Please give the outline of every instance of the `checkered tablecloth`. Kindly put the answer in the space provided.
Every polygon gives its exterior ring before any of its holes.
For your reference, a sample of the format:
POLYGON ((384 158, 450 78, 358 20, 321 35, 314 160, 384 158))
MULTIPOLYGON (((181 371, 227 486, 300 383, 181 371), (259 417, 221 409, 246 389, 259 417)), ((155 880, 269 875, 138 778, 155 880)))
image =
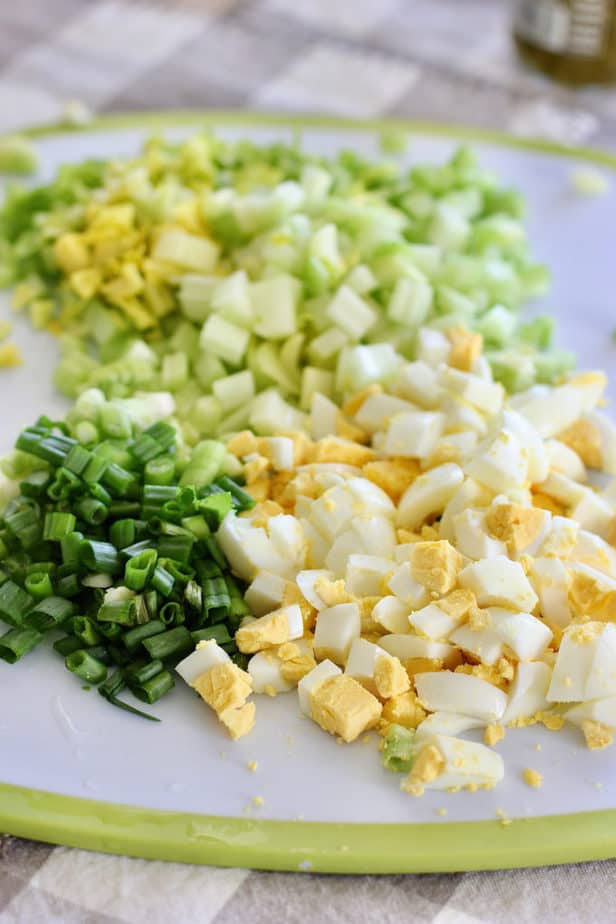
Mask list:
MULTIPOLYGON (((95 111, 184 107, 235 107, 354 116, 392 115, 472 124, 574 143, 616 148, 616 91, 591 89, 575 92, 557 86, 520 65, 510 41, 511 4, 505 0, 172 0, 146 3, 127 0, 0 0, 0 132, 58 118, 68 100, 78 99, 95 111)), ((616 920, 616 861, 521 871, 443 875, 341 877, 225 870, 120 858, 0 837, 0 924, 118 924, 274 922, 430 922, 434 924, 607 922, 616 920)))

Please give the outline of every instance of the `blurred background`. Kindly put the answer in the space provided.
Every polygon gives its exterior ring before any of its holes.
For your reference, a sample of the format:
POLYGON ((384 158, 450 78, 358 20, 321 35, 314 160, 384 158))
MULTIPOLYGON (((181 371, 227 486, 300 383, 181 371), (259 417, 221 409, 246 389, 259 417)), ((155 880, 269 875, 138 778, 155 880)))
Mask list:
MULTIPOLYGON (((616 29, 609 21, 615 0, 378 0, 91 0, 21 0, 0 3, 0 132, 63 117, 67 102, 76 100, 93 112, 141 109, 217 107, 321 113, 355 117, 397 116, 436 121, 461 122, 577 144, 616 147, 616 91, 608 86, 571 87, 555 81, 527 62, 531 58, 565 77, 580 77, 565 55, 569 38, 577 28, 578 49, 587 64, 594 54, 588 43, 600 27, 604 34, 603 55, 616 55, 608 42, 615 39, 616 29), (512 24, 516 15, 527 58, 522 59, 513 39, 512 24), (545 51, 533 53, 537 40, 545 51)), ((590 76, 605 76, 605 60, 598 71, 587 70, 590 76)), ((71 114, 80 118, 84 109, 72 105, 71 114)))

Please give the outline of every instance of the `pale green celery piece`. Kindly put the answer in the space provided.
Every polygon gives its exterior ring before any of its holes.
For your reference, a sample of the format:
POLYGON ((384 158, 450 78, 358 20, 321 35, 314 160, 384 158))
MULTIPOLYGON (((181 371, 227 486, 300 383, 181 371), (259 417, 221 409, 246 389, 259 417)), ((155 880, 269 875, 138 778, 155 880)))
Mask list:
POLYGON ((85 445, 98 442, 100 439, 100 434, 98 429, 90 420, 83 420, 77 422, 71 426, 71 435, 81 443, 85 445))
POLYGON ((33 174, 38 166, 38 155, 32 143, 26 137, 19 135, 12 135, 0 138, 0 172, 27 175, 33 174))
POLYGON ((213 382, 217 379, 226 375, 227 371, 226 367, 218 357, 211 354, 206 351, 202 351, 193 365, 193 373, 204 390, 209 390, 213 382))
POLYGON ((481 286, 483 278, 483 267, 481 259, 473 255, 457 253, 447 253, 443 257, 438 268, 437 280, 440 285, 444 285, 467 294, 472 290, 481 286))
POLYGON ((125 439, 132 437, 132 425, 129 413, 122 407, 112 403, 108 403, 100 409, 98 420, 100 428, 105 436, 117 439, 125 439))
POLYGON ((517 318, 510 310, 501 305, 495 305, 483 314, 476 324, 476 330, 481 333, 485 343, 488 347, 493 346, 502 347, 510 343, 517 324, 517 318))
POLYGON ((181 388, 174 392, 174 395, 177 415, 181 418, 187 417, 192 418, 194 408, 196 403, 202 395, 202 389, 198 382, 193 379, 189 379, 181 388))
POLYGON ((237 408, 232 412, 224 416, 220 424, 217 436, 221 436, 243 430, 249 427, 252 408, 252 401, 250 403, 241 407, 237 408))
POLYGON ((391 724, 387 730, 382 742, 382 763, 387 770, 398 773, 409 772, 412 766, 416 754, 415 731, 396 724, 391 724))
POLYGON ((555 321, 552 316, 542 315, 518 327, 517 334, 521 341, 534 346, 541 350, 548 349, 551 345, 554 333, 555 321))
POLYGON ((392 129, 381 132, 380 139, 380 148, 383 153, 388 154, 402 154, 406 152, 409 144, 409 135, 407 131, 403 129, 392 129))
POLYGON ((180 321, 168 343, 168 348, 165 343, 165 350, 169 348, 173 351, 184 354, 191 360, 196 358, 199 353, 199 327, 187 321, 180 321))
POLYGON ((468 296, 447 286, 437 286, 435 296, 436 309, 439 315, 450 315, 458 318, 459 322, 466 321, 470 321, 477 312, 477 304, 468 296))
POLYGON ((543 383, 551 383, 566 373, 571 371, 575 367, 576 363, 575 355, 571 352, 566 350, 555 350, 549 353, 544 353, 540 352, 535 354, 534 361, 537 381, 543 383))
POLYGON ((189 372, 189 363, 186 353, 180 352, 166 354, 163 358, 161 374, 161 382, 164 389, 173 392, 177 391, 187 383, 189 372))
POLYGON ((112 309, 95 299, 90 302, 85 309, 84 316, 86 327, 90 336, 101 346, 108 343, 115 337, 128 331, 127 321, 121 316, 119 312, 112 309))
POLYGON ((198 489, 207 485, 217 477, 226 458, 227 453, 224 444, 213 440, 205 440, 194 446, 189 463, 182 475, 180 481, 181 486, 190 485, 198 489))
POLYGON ((230 453, 227 453, 220 469, 221 473, 230 477, 236 478, 242 475, 243 471, 243 466, 241 462, 237 457, 230 453))
POLYGON ((211 436, 215 434, 223 415, 223 408, 219 401, 214 396, 206 395, 197 399, 191 413, 191 418, 196 426, 204 436, 211 436))
POLYGON ((390 343, 379 343, 377 344, 364 344, 352 347, 345 347, 341 353, 338 362, 336 372, 336 389, 342 393, 355 392, 375 383, 384 383, 392 379, 403 360, 390 343))
POLYGON ((494 379, 502 384, 508 393, 513 393, 527 389, 536 382, 535 367, 532 356, 517 353, 513 351, 491 352, 486 350, 486 355, 492 368, 494 379))

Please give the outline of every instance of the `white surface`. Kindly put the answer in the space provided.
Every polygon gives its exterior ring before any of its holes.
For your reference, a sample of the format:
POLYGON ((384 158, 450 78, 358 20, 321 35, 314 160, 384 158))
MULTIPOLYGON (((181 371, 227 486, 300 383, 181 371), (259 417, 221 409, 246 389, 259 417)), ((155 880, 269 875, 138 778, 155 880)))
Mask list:
MULTIPOLYGON (((497 750, 505 756, 506 780, 493 791, 451 794, 429 793, 419 800, 398 791, 399 777, 382 770, 374 734, 368 744, 339 745, 298 712, 296 693, 257 698, 257 727, 247 738, 231 743, 211 712, 186 688, 180 686, 154 710, 164 721, 157 726, 108 707, 94 691, 83 693, 77 680, 63 669, 60 657, 46 649, 31 653, 17 668, 0 663, 0 781, 90 798, 167 809, 210 814, 327 821, 404 822, 493 819, 497 808, 517 817, 616 807, 616 749, 589 753, 575 728, 556 733, 538 727, 509 731, 497 750), (544 788, 533 791, 520 780, 526 766, 544 773, 544 788), (266 800, 260 809, 250 804, 257 794, 266 800), (252 759, 259 763, 255 774, 246 767, 252 759), (435 813, 440 807, 448 809, 444 819, 435 813)), ((611 369, 616 351, 609 338, 613 325, 613 225, 616 201, 616 178, 612 176, 610 194, 598 199, 579 198, 569 186, 573 162, 550 154, 504 148, 494 144, 476 144, 484 163, 529 197, 529 231, 535 255, 550 264, 554 278, 551 293, 539 308, 557 314, 561 344, 578 350, 581 366, 611 369)), ((0 448, 8 448, 19 429, 41 412, 58 413, 67 405, 51 391, 50 381, 57 354, 53 340, 20 324, 16 335, 28 358, 25 367, 1 375, 2 418, 0 448)), ((40 179, 50 178, 59 163, 91 156, 126 155, 136 150, 143 131, 56 135, 37 142, 44 164, 40 179)), ((313 129, 303 133, 306 148, 329 154, 344 146, 377 157, 379 143, 370 133, 313 129)), ((442 159, 455 145, 455 140, 415 135, 409 155, 413 160, 442 159)), ((227 136, 248 135, 258 140, 292 136, 288 130, 249 127, 222 130, 227 136)), ((6 297, 0 296, 0 318, 8 313, 6 297)))

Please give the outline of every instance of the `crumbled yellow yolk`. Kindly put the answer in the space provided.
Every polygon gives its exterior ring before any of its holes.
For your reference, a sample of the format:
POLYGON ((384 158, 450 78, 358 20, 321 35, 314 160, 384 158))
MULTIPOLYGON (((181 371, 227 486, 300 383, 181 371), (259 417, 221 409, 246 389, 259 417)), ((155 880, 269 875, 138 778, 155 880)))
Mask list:
POLYGON ((445 332, 451 344, 448 360, 449 365, 462 371, 470 371, 474 364, 481 354, 483 343, 481 335, 477 333, 471 332, 461 327, 457 327, 449 329, 445 332))
POLYGON ((478 606, 476 598, 473 592, 467 589, 455 589, 450 594, 438 600, 438 606, 445 612, 453 618, 461 622, 470 618, 470 616, 478 610, 478 606))
POLYGON ((532 507, 525 507, 512 503, 496 504, 486 514, 485 521, 487 528, 494 537, 506 543, 510 554, 516 554, 529 545, 540 531, 544 518, 540 511, 532 507))
POLYGON ((349 420, 342 412, 338 412, 336 419, 336 434, 342 439, 356 442, 363 445, 369 441, 369 435, 360 427, 349 420))
POLYGON ((257 455, 244 465, 244 475, 246 482, 249 486, 253 483, 258 481, 270 469, 271 465, 270 461, 265 456, 257 455))
POLYGON ((401 789, 414 795, 423 795, 425 784, 431 782, 443 773, 445 766, 445 760, 440 750, 433 743, 423 747, 417 757, 407 778, 402 782, 401 789))
POLYGON ((227 451, 239 458, 258 452, 258 441, 256 436, 250 431, 246 430, 238 433, 230 439, 227 445, 227 451))
POLYGON ((350 398, 343 404, 342 409, 343 413, 351 417, 356 415, 364 403, 367 398, 373 395, 382 393, 383 389, 382 385, 376 383, 369 386, 365 389, 357 393, 350 398))
POLYGON ((585 739, 588 748, 592 750, 602 749, 612 744, 613 740, 613 730, 602 723, 587 719, 582 722, 582 729, 585 739))
POLYGON ((600 431, 592 421, 580 418, 559 434, 558 439, 574 451, 581 458, 585 465, 595 469, 600 469, 602 465, 602 444, 600 431))
POLYGON ((531 496, 534 507, 545 510, 555 515, 564 516, 564 507, 553 498, 542 492, 533 490, 531 496))
POLYGON ((282 661, 280 672, 283 679, 288 683, 295 685, 316 666, 316 661, 313 655, 309 652, 303 651, 295 644, 291 642, 287 642, 279 647, 277 651, 277 655, 282 661))
POLYGON ((378 700, 359 683, 348 675, 341 674, 326 679, 311 693, 310 704, 312 718, 326 731, 339 737, 347 743, 354 740, 367 730, 376 726, 381 716, 382 707, 378 700))
POLYGON ((541 788, 543 781, 543 775, 537 771, 530 768, 526 768, 523 772, 523 778, 525 783, 529 786, 535 788, 541 788))
POLYGON ((288 620, 284 612, 278 612, 248 623, 237 630, 235 638, 240 652, 251 654, 264 649, 283 644, 289 640, 289 627, 288 620))
POLYGON ((221 722, 227 729, 231 738, 235 740, 247 734, 251 731, 255 724, 256 708, 254 703, 251 702, 237 708, 230 708, 218 713, 218 717, 221 722))
POLYGON ((613 620, 616 612, 616 591, 602 588, 598 580, 592 575, 577 572, 572 575, 569 590, 569 599, 572 609, 576 612, 591 619, 605 622, 613 620))
POLYGON ((252 691, 252 683, 250 675, 231 662, 225 662, 215 665, 195 680, 193 686, 205 702, 218 713, 228 709, 236 708, 243 705, 252 691))
POLYGON ((408 691, 393 697, 385 702, 382 712, 382 719, 385 727, 390 723, 394 723, 412 729, 416 728, 426 717, 426 712, 419 703, 416 695, 413 691, 409 690, 408 691))
POLYGON ((317 593, 327 607, 331 607, 343 603, 355 602, 355 597, 347 591, 344 579, 333 581, 324 577, 316 580, 314 586, 317 593))
POLYGON ((439 540, 435 541, 420 541, 413 546, 412 565, 412 574, 414 579, 429 589, 441 594, 446 594, 454 588, 457 579, 457 575, 462 565, 462 558, 459 552, 446 540, 439 540))
POLYGON ((484 731, 484 743, 490 746, 493 746, 503 739, 505 735, 505 728, 501 725, 492 724, 487 726, 484 731))
POLYGON ((379 697, 386 700, 400 695, 408 691, 410 687, 410 683, 408 675, 398 658, 391 656, 382 656, 377 659, 375 667, 374 676, 375 687, 379 697))
POLYGON ((311 460, 316 463, 341 463, 360 467, 375 458, 375 453, 373 449, 359 444, 350 440, 345 440, 339 437, 329 436, 319 440, 315 445, 311 460))
POLYGON ((297 584, 293 581, 288 581, 285 585, 281 606, 284 607, 295 604, 299 605, 302 614, 305 629, 312 629, 316 619, 316 610, 305 598, 301 592, 297 584))
POLYGON ((371 461, 363 465, 362 472, 364 476, 386 492, 395 503, 399 501, 403 493, 421 472, 420 465, 414 460, 398 459, 371 461))
POLYGON ((472 664, 464 663, 453 669, 457 672, 469 674, 477 677, 505 691, 508 689, 509 680, 512 680, 515 672, 513 665, 504 658, 500 658, 496 665, 472 664))

